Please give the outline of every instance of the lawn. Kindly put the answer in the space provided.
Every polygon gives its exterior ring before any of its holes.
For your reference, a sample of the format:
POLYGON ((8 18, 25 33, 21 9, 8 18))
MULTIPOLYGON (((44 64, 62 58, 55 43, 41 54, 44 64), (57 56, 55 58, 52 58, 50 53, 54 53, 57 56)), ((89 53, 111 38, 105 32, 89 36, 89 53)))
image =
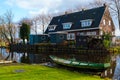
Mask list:
POLYGON ((64 69, 54 68, 47 67, 39 65, 35 65, 19 64, 14 64, 10 65, 12 64, 6 65, 0 64, 0 80, 103 80, 98 76, 97 76, 86 74, 75 72, 69 71, 64 69))

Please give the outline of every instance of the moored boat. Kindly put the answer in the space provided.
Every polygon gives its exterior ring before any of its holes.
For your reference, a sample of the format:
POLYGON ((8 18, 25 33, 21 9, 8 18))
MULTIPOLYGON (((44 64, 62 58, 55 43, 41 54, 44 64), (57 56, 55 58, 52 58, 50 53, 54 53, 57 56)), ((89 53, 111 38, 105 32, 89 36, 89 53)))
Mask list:
POLYGON ((110 67, 110 63, 100 63, 86 62, 78 61, 71 59, 65 59, 61 58, 51 55, 50 56, 50 57, 55 63, 67 66, 81 68, 94 69, 106 69, 110 67))

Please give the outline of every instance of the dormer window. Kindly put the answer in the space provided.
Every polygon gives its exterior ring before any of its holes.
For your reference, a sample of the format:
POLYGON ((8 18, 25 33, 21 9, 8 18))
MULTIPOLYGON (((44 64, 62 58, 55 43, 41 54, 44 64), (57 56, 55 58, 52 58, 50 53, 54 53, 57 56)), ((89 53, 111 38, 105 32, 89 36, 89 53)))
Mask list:
POLYGON ((72 23, 63 23, 63 29, 70 29, 72 25, 72 23))
POLYGON ((48 28, 49 31, 54 31, 57 25, 50 25, 48 28))
POLYGON ((91 19, 86 19, 88 20, 83 20, 79 21, 81 22, 81 27, 87 27, 91 26, 93 20, 91 19))

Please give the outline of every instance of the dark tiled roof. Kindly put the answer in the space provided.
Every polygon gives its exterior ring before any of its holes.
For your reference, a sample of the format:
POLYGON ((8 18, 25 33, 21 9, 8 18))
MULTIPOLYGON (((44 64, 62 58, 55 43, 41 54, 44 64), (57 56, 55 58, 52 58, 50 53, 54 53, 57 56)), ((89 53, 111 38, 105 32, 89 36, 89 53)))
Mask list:
POLYGON ((67 30, 83 29, 83 27, 81 27, 81 21, 80 23, 81 20, 92 19, 93 21, 92 25, 89 27, 85 27, 88 28, 94 28, 99 26, 101 20, 105 10, 105 6, 100 7, 91 9, 78 12, 67 14, 59 16, 53 17, 53 18, 50 23, 49 25, 57 25, 55 30, 53 31, 48 31, 48 28, 45 33, 53 32, 60 31, 64 31, 62 23, 72 22, 73 23, 70 29, 67 30))

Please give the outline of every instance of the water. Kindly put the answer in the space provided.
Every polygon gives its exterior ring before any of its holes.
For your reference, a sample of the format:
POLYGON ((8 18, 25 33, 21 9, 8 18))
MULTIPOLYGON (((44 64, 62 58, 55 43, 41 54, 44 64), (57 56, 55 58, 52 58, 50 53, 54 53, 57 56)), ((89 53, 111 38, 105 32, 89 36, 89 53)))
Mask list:
POLYGON ((113 78, 113 80, 120 80, 120 56, 119 54, 116 58, 116 66, 113 78))
MULTIPOLYGON (((120 56, 119 54, 116 58, 116 66, 113 78, 113 80, 120 80, 120 56)), ((13 60, 18 61, 16 62, 20 63, 20 58, 22 57, 23 53, 15 53, 14 51, 13 55, 14 54, 13 60)), ((9 51, 8 53, 5 48, 1 48, 3 49, 0 48, 0 53, 1 53, 4 59, 9 55, 9 51)), ((11 60, 10 57, 9 60, 11 60)))
MULTIPOLYGON (((13 53, 14 57, 13 55, 13 60, 19 63, 20 63, 20 60, 23 54, 24 53, 17 53, 15 52, 13 53)), ((0 48, 0 54, 2 54, 3 59, 2 57, 3 61, 9 54, 9 52, 4 48, 0 48)), ((9 56, 8 60, 11 60, 11 54, 10 57, 9 56)))

